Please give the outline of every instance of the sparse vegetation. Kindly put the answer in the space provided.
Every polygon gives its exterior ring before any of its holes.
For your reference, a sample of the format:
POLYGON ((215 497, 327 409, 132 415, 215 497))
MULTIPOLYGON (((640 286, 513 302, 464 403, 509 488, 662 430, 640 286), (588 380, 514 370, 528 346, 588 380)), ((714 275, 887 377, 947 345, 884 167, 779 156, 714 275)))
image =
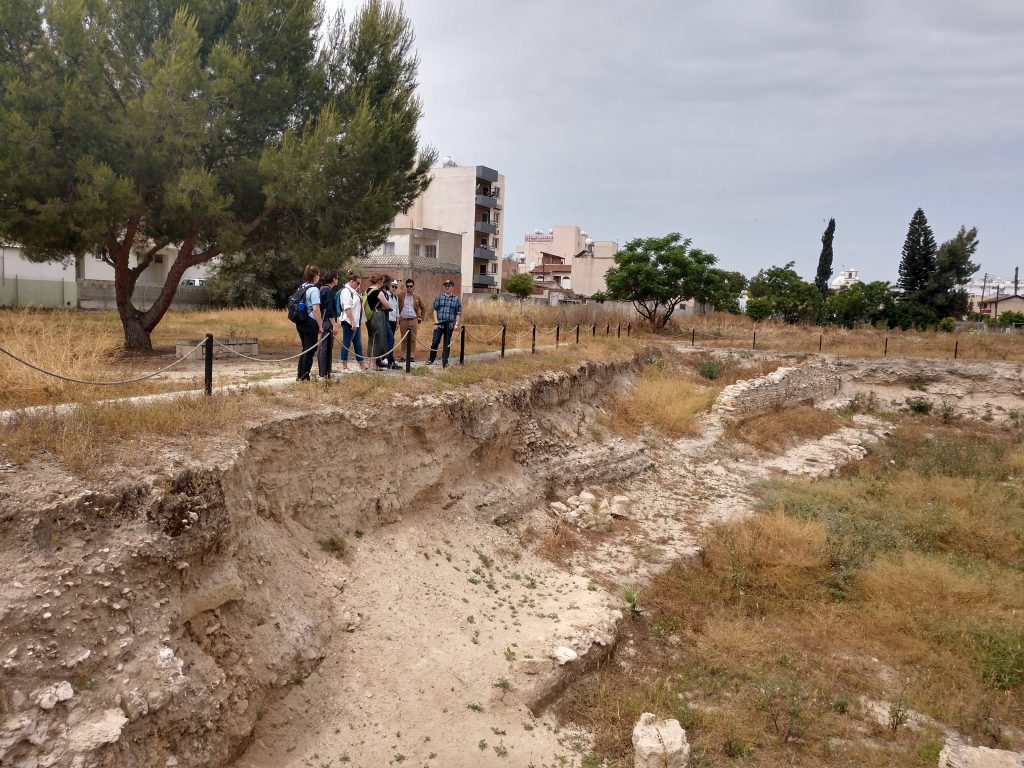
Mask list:
POLYGON ((729 425, 728 434, 732 439, 772 453, 782 452, 794 444, 822 437, 835 431, 846 425, 845 421, 836 414, 820 410, 808 405, 799 405, 795 407, 779 409, 752 417, 729 425))
POLYGON ((1021 735, 1009 727, 1024 720, 1024 516, 1020 502, 1024 437, 1018 432, 913 419, 896 427, 889 441, 874 448, 866 459, 828 481, 774 480, 761 487, 761 515, 715 527, 698 561, 678 564, 644 588, 646 621, 627 624, 628 638, 644 666, 611 664, 572 688, 557 708, 560 716, 595 732, 592 761, 628 765, 630 729, 642 711, 679 719, 687 731, 696 765, 717 765, 750 760, 769 766, 857 765, 873 767, 934 765, 943 734, 925 721, 903 728, 917 711, 956 728, 978 744, 1021 750, 1021 735), (854 703, 863 698, 885 707, 874 713, 854 703))

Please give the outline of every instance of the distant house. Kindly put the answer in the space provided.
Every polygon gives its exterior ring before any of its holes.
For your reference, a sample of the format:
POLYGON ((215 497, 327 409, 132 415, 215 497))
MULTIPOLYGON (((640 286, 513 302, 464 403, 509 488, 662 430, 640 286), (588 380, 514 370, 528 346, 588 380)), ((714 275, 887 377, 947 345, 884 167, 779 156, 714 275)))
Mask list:
POLYGON ((1018 294, 1011 294, 1013 295, 994 297, 979 302, 979 312, 984 315, 992 317, 1011 311, 1014 312, 1024 313, 1024 297, 1018 294))
POLYGON ((831 281, 830 286, 833 290, 838 290, 842 288, 863 282, 859 278, 859 270, 844 266, 837 277, 831 281))
POLYGON ((572 264, 566 264, 563 257, 547 253, 542 253, 542 263, 531 269, 530 274, 534 277, 536 286, 544 291, 557 290, 566 292, 571 290, 572 264))

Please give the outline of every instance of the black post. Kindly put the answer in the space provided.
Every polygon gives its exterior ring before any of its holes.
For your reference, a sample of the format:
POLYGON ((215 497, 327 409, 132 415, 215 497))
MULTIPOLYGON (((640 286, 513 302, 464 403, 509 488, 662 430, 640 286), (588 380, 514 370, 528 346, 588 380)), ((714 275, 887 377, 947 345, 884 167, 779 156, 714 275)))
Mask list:
POLYGON ((556 323, 555 334, 556 350, 559 346, 560 336, 560 325, 556 323))
POLYGON ((577 324, 575 329, 576 343, 578 346, 579 344, 580 328, 580 324, 577 324))
POLYGON ((958 350, 959 340, 956 340, 954 350, 954 359, 955 361, 958 357, 958 350))
POLYGON ((756 350, 756 329, 753 333, 753 336, 752 349, 756 350))
POLYGON ((695 328, 693 328, 691 332, 691 347, 695 346, 695 328))
POLYGON ((501 344, 500 357, 503 358, 505 357, 506 342, 506 326, 503 322, 501 334, 501 344))
POLYGON ((620 321, 617 325, 617 338, 621 338, 621 323, 620 321))
POLYGON ((886 336, 885 339, 884 347, 883 356, 887 356, 888 340, 888 336, 886 336))
POLYGON ((606 327, 606 337, 610 335, 610 321, 608 321, 606 327))
POLYGON ((536 350, 536 326, 535 323, 532 327, 531 338, 531 354, 534 354, 536 350))
POLYGON ((213 387, 213 333, 207 333, 204 345, 204 375, 205 393, 208 397, 212 395, 213 387))
POLYGON ((823 334, 819 334, 819 353, 822 352, 823 340, 823 334))
POLYGON ((596 337, 596 323, 595 323, 593 324, 592 325, 592 337, 596 337))
POLYGON ((631 335, 631 322, 627 322, 627 337, 628 339, 631 335))
POLYGON ((465 326, 460 327, 460 345, 459 364, 464 366, 465 362, 465 326))
POLYGON ((406 335, 405 366, 405 372, 410 374, 411 368, 411 363, 413 352, 412 336, 411 331, 407 331, 406 335))

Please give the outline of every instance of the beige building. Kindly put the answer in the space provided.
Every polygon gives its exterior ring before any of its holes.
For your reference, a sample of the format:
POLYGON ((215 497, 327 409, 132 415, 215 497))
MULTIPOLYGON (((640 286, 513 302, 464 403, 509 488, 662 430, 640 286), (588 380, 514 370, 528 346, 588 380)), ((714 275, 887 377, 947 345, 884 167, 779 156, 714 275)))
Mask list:
POLYGON ((363 261, 363 272, 382 272, 402 282, 407 278, 412 278, 416 283, 417 291, 429 297, 442 291, 443 282, 449 279, 455 280, 457 292, 462 284, 461 262, 463 236, 454 233, 430 229, 399 228, 392 226, 386 243, 368 255, 363 261))
POLYGON ((399 232, 436 230, 461 236, 460 252, 455 260, 460 266, 462 293, 496 293, 501 285, 501 256, 503 252, 502 214, 505 195, 505 177, 496 170, 483 166, 459 166, 448 160, 444 165, 431 171, 431 184, 406 212, 397 215, 391 229, 394 236, 384 245, 384 249, 393 248, 397 253, 399 232))
POLYGON ((605 275, 614 264, 613 256, 618 252, 618 243, 614 241, 596 241, 590 238, 585 231, 574 225, 560 225, 550 228, 547 233, 538 231, 524 236, 524 243, 515 250, 522 258, 521 270, 530 272, 536 275, 535 268, 556 263, 563 265, 567 268, 559 274, 561 290, 570 291, 579 296, 590 296, 598 292, 606 290, 605 275))

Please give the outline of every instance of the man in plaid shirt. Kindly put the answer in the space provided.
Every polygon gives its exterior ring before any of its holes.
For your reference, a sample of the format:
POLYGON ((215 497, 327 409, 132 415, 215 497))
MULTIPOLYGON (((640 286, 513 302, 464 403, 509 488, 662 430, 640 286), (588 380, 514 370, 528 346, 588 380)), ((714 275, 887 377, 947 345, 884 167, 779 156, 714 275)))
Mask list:
POLYGON ((439 342, 444 336, 444 344, 442 354, 442 367, 446 368, 448 364, 452 335, 457 328, 462 314, 462 307, 460 298, 454 294, 454 283, 451 279, 443 282, 444 292, 436 297, 433 304, 433 314, 435 325, 427 365, 432 365, 435 361, 439 342))

